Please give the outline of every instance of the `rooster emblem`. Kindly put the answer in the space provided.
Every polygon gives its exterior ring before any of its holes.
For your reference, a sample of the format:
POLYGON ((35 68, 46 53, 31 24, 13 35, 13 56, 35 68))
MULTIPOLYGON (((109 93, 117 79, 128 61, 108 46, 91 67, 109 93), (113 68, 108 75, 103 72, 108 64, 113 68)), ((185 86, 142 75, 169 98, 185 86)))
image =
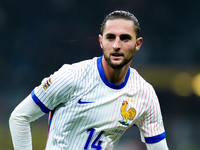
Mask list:
POLYGON ((133 118, 134 118, 136 114, 136 110, 134 108, 130 108, 128 111, 126 110, 128 102, 126 101, 125 100, 122 104, 121 110, 121 114, 123 118, 123 120, 118 122, 120 122, 120 123, 124 125, 129 126, 128 120, 133 120, 133 118))

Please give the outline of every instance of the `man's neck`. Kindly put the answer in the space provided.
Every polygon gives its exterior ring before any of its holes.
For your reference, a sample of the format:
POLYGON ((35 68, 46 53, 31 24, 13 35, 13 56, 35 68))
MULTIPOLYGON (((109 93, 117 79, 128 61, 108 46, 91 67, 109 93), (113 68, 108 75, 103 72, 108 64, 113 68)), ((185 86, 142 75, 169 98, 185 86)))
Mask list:
POLYGON ((103 57, 102 61, 102 65, 104 72, 105 75, 108 81, 116 85, 118 85, 124 82, 126 77, 127 73, 128 70, 130 65, 128 64, 125 66, 119 69, 115 69, 110 66, 103 57))

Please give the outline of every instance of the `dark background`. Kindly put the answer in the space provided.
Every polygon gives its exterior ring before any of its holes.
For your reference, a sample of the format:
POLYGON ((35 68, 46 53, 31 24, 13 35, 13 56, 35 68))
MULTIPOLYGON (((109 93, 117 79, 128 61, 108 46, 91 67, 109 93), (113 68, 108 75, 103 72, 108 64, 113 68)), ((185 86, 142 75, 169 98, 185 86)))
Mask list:
MULTIPOLYGON (((13 1, 9 0, 3 1, 1 0, 0 5, 0 105, 0 149, 7 150, 12 149, 11 140, 8 125, 9 116, 13 109, 32 91, 35 86, 39 85, 42 79, 57 70, 65 63, 71 63, 103 55, 97 39, 100 32, 100 25, 107 14, 114 10, 119 9, 127 10, 133 13, 139 20, 142 31, 141 36, 145 39, 142 48, 135 55, 131 66, 138 70, 141 75, 150 83, 154 86, 160 101, 166 131, 167 139, 170 150, 200 150, 200 121, 199 117, 200 113, 200 83, 199 79, 200 72, 199 68, 200 64, 200 0, 194 0, 187 1, 175 0, 100 0, 102 1, 82 0, 31 0, 27 1, 23 0, 13 1)), ((33 141, 35 149, 44 149, 47 132, 47 115, 33 124, 33 141)), ((131 149, 144 150, 144 146, 140 141, 139 131, 133 127, 121 140, 117 149, 122 149, 127 150, 131 149)))

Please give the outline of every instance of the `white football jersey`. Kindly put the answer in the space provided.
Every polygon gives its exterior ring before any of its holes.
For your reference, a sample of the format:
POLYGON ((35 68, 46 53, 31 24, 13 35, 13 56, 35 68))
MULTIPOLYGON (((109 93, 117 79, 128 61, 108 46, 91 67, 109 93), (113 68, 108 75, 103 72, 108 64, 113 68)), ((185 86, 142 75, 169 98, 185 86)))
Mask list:
POLYGON ((45 113, 51 112, 50 118, 48 142, 47 140, 46 150, 59 150, 63 149, 70 150, 110 150, 114 149, 123 133, 129 128, 134 125, 138 126, 146 143, 155 143, 165 138, 165 131, 163 125, 162 117, 159 104, 158 99, 152 86, 148 83, 139 75, 135 69, 129 67, 124 83, 117 85, 110 83, 106 78, 102 66, 102 57, 95 58, 70 65, 63 65, 63 67, 48 78, 45 78, 40 86, 36 87, 32 92, 32 97, 35 102, 41 109, 45 113))

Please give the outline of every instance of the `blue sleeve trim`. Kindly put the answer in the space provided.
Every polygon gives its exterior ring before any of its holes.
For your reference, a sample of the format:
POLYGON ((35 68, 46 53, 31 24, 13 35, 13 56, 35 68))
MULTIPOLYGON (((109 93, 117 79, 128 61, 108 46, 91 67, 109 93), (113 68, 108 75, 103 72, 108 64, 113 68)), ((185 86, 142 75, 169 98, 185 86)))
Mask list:
POLYGON ((40 108, 44 113, 48 113, 52 110, 49 109, 40 101, 36 95, 35 96, 34 89, 31 94, 32 97, 34 101, 40 108))
POLYGON ((160 141, 164 139, 165 138, 166 138, 165 132, 164 132, 161 134, 156 136, 150 137, 145 137, 145 142, 149 144, 155 143, 160 141))

